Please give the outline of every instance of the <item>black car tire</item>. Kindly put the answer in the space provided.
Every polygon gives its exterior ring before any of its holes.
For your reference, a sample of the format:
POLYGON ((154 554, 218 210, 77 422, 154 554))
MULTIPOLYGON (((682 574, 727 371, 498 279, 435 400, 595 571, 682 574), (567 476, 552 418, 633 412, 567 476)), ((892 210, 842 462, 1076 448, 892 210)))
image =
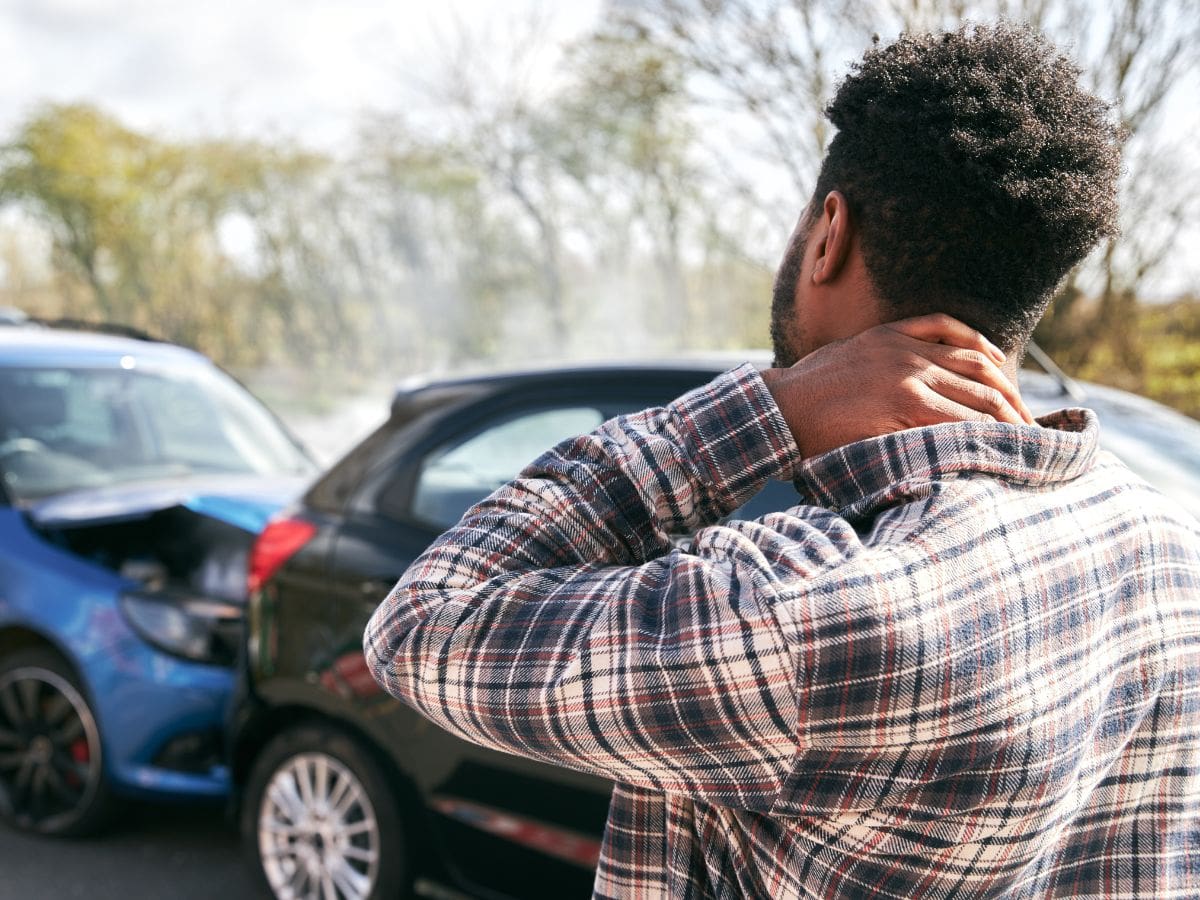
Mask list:
POLYGON ((28 648, 0 657, 0 818, 19 830, 50 836, 75 837, 93 833, 105 823, 111 811, 111 795, 103 770, 102 748, 96 718, 74 671, 58 653, 46 648, 28 648))
POLYGON ((401 806, 379 762, 358 740, 339 730, 321 725, 304 725, 276 735, 259 753, 248 777, 241 815, 241 830, 248 857, 267 891, 281 900, 322 900, 320 874, 330 874, 330 867, 318 862, 332 845, 332 856, 357 872, 362 893, 344 891, 345 877, 340 881, 330 876, 339 900, 395 900, 407 896, 410 886, 409 857, 401 806), (359 794, 342 816, 314 799, 321 794, 340 805, 356 790, 359 794), (353 863, 339 852, 347 845, 354 847, 353 863), (324 788, 320 783, 322 766, 326 774, 324 788), (307 790, 299 780, 310 775, 307 790), (365 859, 374 851, 374 865, 365 859))

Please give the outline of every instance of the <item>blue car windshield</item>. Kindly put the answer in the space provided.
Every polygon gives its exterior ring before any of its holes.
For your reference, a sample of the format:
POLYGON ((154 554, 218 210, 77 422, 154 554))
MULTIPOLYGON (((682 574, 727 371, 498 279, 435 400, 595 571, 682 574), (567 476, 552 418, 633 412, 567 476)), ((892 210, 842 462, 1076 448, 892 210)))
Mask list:
POLYGON ((40 368, 0 367, 0 473, 12 498, 20 502, 77 490, 131 482, 207 474, 285 475, 310 473, 311 464, 273 417, 238 384, 218 370, 200 366, 157 368, 102 368, 48 367, 40 368))

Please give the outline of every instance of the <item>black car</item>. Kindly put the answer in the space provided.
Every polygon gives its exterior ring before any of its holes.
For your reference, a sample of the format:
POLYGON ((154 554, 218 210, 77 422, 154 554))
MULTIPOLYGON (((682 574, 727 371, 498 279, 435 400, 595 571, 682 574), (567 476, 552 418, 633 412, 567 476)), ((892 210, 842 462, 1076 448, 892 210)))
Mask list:
MULTIPOLYGON (((241 827, 276 896, 320 896, 317 875, 328 874, 341 897, 393 897, 414 882, 420 892, 444 897, 449 887, 461 896, 570 898, 589 896, 611 789, 606 781, 469 745, 382 693, 363 664, 362 635, 369 616, 414 558, 472 504, 515 476, 524 465, 561 439, 592 430, 608 417, 668 402, 723 370, 720 364, 680 366, 621 366, 563 369, 414 384, 397 392, 389 420, 314 484, 295 513, 266 527, 251 556, 252 593, 244 689, 233 718, 233 773, 241 792, 241 827)), ((748 516, 787 506, 797 495, 790 484, 774 483, 744 508, 748 516)))
MULTIPOLYGON (((527 462, 561 439, 591 430, 612 415, 666 403, 721 372, 721 364, 573 368, 414 384, 397 393, 389 419, 313 485, 294 512, 266 527, 251 556, 249 631, 242 689, 231 720, 232 768, 246 843, 277 898, 376 898, 400 896, 409 889, 430 897, 565 898, 590 896, 611 787, 603 780, 467 744, 381 692, 366 668, 361 649, 365 622, 411 561, 470 505, 513 477, 527 462)), ((1088 402, 1115 426, 1113 448, 1186 502, 1200 502, 1200 425, 1160 406, 1119 392, 1098 389, 1088 402)), ((1036 413, 1074 403, 1056 379, 1023 373, 1023 392, 1036 413)), ((792 485, 772 482, 737 515, 748 518, 795 503, 792 485)))

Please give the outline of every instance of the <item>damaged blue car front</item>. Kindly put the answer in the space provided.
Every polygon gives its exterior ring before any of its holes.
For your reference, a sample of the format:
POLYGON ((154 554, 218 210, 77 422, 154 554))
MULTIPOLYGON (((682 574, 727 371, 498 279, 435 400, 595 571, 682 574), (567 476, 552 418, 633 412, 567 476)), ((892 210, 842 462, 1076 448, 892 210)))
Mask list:
POLYGON ((313 464, 273 416, 232 379, 198 353, 157 341, 15 324, 0 328, 0 817, 17 828, 48 834, 81 834, 101 825, 115 795, 221 798, 230 782, 222 757, 221 727, 242 635, 247 552, 269 517, 295 497, 313 472, 313 464))

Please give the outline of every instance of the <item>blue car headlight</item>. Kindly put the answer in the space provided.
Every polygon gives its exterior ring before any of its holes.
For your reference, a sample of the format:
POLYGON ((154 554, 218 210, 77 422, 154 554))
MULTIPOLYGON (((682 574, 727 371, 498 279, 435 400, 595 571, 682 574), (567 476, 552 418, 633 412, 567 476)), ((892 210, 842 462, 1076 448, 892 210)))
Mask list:
POLYGON ((188 660, 230 667, 236 662, 243 634, 244 612, 241 606, 188 595, 165 593, 127 593, 121 597, 121 608, 127 620, 136 633, 152 645, 165 652, 188 660))

